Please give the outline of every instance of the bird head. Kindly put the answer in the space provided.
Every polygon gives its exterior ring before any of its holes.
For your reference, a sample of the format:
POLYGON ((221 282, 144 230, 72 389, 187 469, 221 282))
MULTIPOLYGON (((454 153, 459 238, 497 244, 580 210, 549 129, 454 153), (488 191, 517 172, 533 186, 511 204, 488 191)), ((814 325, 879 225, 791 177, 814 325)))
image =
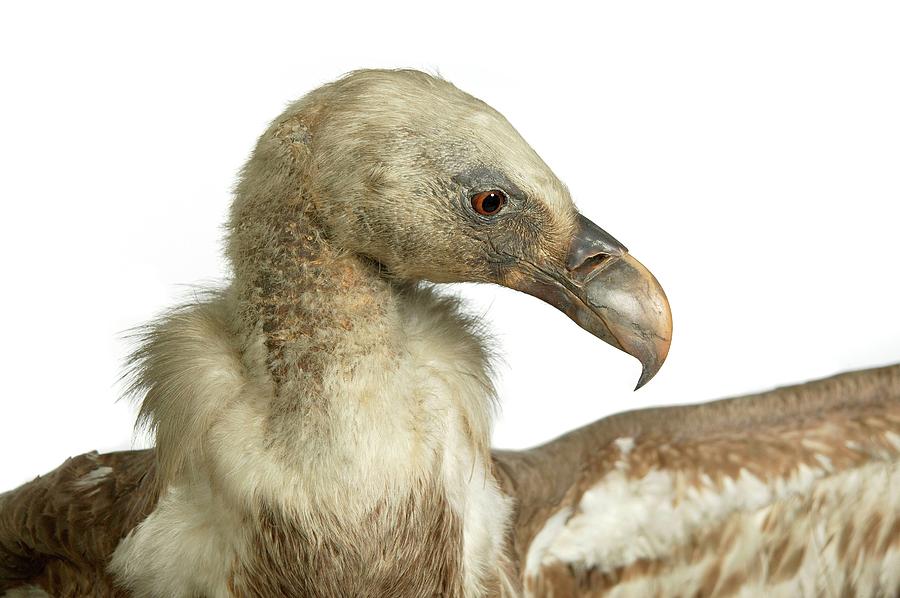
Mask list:
POLYGON ((563 311, 580 326, 611 345, 636 357, 644 365, 638 388, 655 375, 667 355, 671 336, 671 317, 666 296, 654 276, 613 237, 577 211, 568 190, 501 113, 445 81, 417 71, 358 71, 314 91, 293 105, 263 135, 239 185, 232 221, 240 221, 243 212, 258 210, 276 195, 285 204, 295 203, 314 216, 324 236, 337 247, 377 262, 385 275, 397 281, 468 282, 495 283, 533 295, 563 311))

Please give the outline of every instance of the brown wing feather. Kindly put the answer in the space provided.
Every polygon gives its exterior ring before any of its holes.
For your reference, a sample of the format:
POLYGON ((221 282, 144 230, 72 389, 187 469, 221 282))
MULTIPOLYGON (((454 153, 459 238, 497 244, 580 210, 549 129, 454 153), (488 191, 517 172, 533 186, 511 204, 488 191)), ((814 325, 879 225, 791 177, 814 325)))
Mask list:
POLYGON ((606 418, 530 451, 494 453, 499 477, 518 502, 513 542, 527 585, 534 595, 602 595, 615 588, 619 595, 642 595, 693 592, 708 595, 745 586, 763 589, 798 580, 803 568, 835 569, 836 590, 850 590, 858 596, 900 590, 866 583, 869 578, 894 584, 884 569, 900 563, 900 365, 846 374, 770 392, 698 405, 637 411, 606 418), (647 514, 643 511, 629 523, 628 509, 651 509, 644 523, 653 524, 653 508, 671 518, 671 535, 663 525, 651 533, 628 526, 647 514), (725 558, 754 542, 758 555, 743 555, 753 564, 730 576, 725 558), (612 537, 608 532, 617 524, 591 518, 589 510, 610 507, 608 514, 625 513, 618 530, 634 537, 612 537), (653 482, 669 484, 655 503, 653 482), (690 500, 717 512, 688 511, 690 500), (610 499, 612 488, 625 493, 615 505, 610 499), (828 544, 807 550, 812 541, 828 544), (599 527, 592 538, 590 524, 599 527), (652 578, 666 582, 641 583, 652 578))
POLYGON ((101 454, 94 452, 68 459, 55 470, 0 496, 0 591, 26 585, 36 585, 56 596, 116 595, 104 568, 120 540, 151 511, 157 500, 155 457, 153 450, 101 454))

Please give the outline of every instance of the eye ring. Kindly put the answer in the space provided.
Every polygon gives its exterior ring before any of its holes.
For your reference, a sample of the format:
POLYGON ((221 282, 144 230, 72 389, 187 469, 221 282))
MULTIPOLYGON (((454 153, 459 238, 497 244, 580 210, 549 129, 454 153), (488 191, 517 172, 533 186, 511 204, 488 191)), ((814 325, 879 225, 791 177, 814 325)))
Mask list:
POLYGON ((471 204, 474 211, 483 216, 493 216, 499 213, 507 203, 508 197, 504 191, 497 189, 492 189, 475 194, 471 198, 471 204))

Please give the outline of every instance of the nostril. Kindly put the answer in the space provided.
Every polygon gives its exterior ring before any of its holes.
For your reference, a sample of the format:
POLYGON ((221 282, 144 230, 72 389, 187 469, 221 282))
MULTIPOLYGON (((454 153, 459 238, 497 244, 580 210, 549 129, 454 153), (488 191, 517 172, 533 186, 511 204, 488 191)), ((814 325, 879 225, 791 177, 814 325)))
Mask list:
POLYGON ((580 278, 584 277, 603 266, 607 261, 612 259, 612 256, 604 253, 598 253, 598 254, 590 256, 584 259, 584 261, 571 271, 580 278))
POLYGON ((577 218, 577 227, 569 248, 566 260, 566 267, 570 272, 581 273, 594 271, 606 261, 612 258, 620 257, 627 253, 627 249, 618 241, 602 229, 583 216, 579 214, 577 218))

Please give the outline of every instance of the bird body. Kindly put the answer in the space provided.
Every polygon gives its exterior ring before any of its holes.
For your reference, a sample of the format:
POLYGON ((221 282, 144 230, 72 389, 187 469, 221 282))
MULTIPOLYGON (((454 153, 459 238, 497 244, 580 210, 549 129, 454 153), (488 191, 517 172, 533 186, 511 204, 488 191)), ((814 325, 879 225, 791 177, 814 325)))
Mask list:
POLYGON ((847 588, 863 595, 887 595, 896 590, 900 504, 896 488, 900 427, 900 366, 733 401, 614 416, 528 452, 491 452, 489 442, 495 398, 490 376, 491 355, 480 322, 428 283, 467 281, 498 283, 542 298, 604 341, 640 359, 646 384, 664 361, 672 331, 668 305, 657 281, 618 242, 576 211, 564 186, 498 112, 445 82, 415 71, 360 71, 313 92, 289 107, 264 133, 240 177, 228 229, 227 251, 234 275, 228 287, 169 312, 146 327, 131 363, 132 389, 141 399, 140 421, 157 439, 154 450, 75 457, 48 475, 0 496, 0 589, 15 597, 39 588, 54 596, 510 596, 726 594, 741 588, 780 588, 814 595, 821 588, 847 588))
MULTIPOLYGON (((488 523, 504 523, 508 532, 499 544, 498 569, 508 574, 509 587, 485 588, 482 595, 567 596, 727 595, 824 596, 889 596, 900 584, 900 466, 900 365, 850 374, 760 394, 696 405, 643 410, 611 416, 529 451, 495 451, 489 468, 509 507, 498 516, 486 506, 479 511, 488 523)), ((99 455, 92 453, 67 460, 60 468, 0 498, 1 588, 44 587, 51 596, 130 596, 111 574, 126 555, 133 557, 134 578, 144 581, 144 595, 213 595, 216 587, 241 596, 229 586, 231 571, 216 580, 192 552, 231 519, 209 509, 209 499, 181 513, 166 510, 160 496, 156 449, 99 455), (141 538, 156 531, 158 556, 141 538), (209 523, 184 530, 184 542, 176 542, 180 524, 209 523), (153 526, 168 516, 173 527, 153 526), (172 556, 179 545, 190 552, 172 556)), ((310 529, 320 530, 323 522, 307 520, 303 529, 292 528, 289 522, 273 520, 267 540, 282 549, 274 530, 291 530, 308 542, 310 529)), ((384 564, 407 575, 433 570, 421 562, 392 561, 384 564)), ((304 595, 296 589, 269 589, 261 595, 304 595)), ((323 585, 305 595, 340 595, 340 591, 323 585)), ((281 583, 286 568, 268 571, 269 583, 281 583)), ((369 534, 353 536, 363 546, 376 546, 369 534)), ((436 550, 443 544, 430 534, 423 541, 436 550)), ((374 595, 373 586, 355 590, 362 595, 374 595)), ((446 596, 462 589, 450 586, 441 590, 446 596)), ((414 590, 397 586, 392 595, 414 590)), ((179 506, 171 492, 168 505, 179 506)), ((409 551, 399 544, 383 547, 409 551)), ((279 566, 295 564, 287 558, 279 566)))

